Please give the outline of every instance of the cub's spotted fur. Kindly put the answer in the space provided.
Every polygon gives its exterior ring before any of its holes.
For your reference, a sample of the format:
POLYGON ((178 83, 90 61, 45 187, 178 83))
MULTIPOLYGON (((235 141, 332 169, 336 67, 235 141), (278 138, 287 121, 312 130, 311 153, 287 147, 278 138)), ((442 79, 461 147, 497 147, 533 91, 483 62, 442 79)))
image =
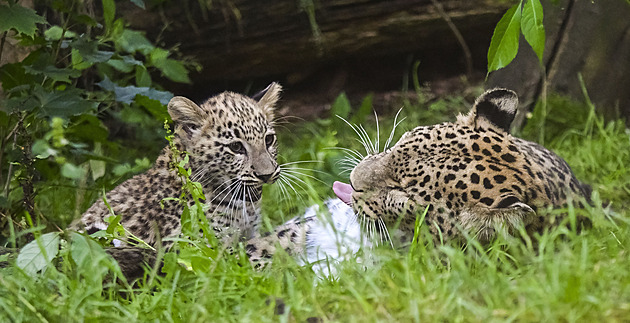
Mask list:
MULTIPOLYGON (((168 103, 168 110, 174 122, 174 142, 180 150, 189 153, 189 165, 192 171, 191 179, 201 183, 206 198, 207 216, 217 235, 226 243, 239 238, 248 239, 254 237, 260 222, 259 202, 263 184, 272 183, 278 178, 280 170, 276 161, 277 149, 276 137, 272 122, 274 109, 282 87, 273 82, 257 100, 231 92, 225 92, 211 98, 199 105, 183 97, 175 97, 168 103)), ((176 236, 181 232, 180 217, 183 208, 178 202, 164 199, 180 197, 182 181, 171 168, 172 154, 169 147, 165 147, 151 169, 124 182, 108 193, 106 197, 115 214, 122 216, 121 224, 132 233, 149 244, 154 245, 159 237, 163 238, 176 236)), ((103 201, 96 201, 73 227, 90 233, 107 228, 105 219, 111 215, 103 201)))

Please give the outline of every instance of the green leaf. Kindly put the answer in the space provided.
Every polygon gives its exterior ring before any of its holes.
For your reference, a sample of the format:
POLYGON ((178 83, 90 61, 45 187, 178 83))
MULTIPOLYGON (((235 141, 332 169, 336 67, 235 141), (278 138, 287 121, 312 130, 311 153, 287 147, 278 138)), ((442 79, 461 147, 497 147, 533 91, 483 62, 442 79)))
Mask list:
POLYGON ((11 6, 0 5, 0 33, 13 29, 20 33, 33 37, 35 35, 37 28, 36 24, 41 23, 43 24, 47 22, 44 18, 36 14, 36 12, 32 9, 20 6, 16 4, 11 6))
POLYGON ((168 102, 164 104, 158 100, 152 99, 147 96, 143 95, 137 95, 135 99, 136 103, 144 107, 154 116, 159 120, 165 120, 170 118, 166 106, 168 102))
POLYGON ((106 259, 108 256, 101 246, 100 246, 95 242, 88 238, 76 232, 71 232, 71 241, 70 250, 71 256, 75 263, 80 267, 91 267, 90 265, 100 262, 102 259, 106 259))
POLYGON ((363 100, 360 107, 354 112, 351 121, 352 122, 356 124, 361 124, 365 122, 368 115, 372 113, 373 109, 373 94, 368 94, 363 100))
POLYGON ((156 67, 163 73, 165 77, 175 82, 186 83, 191 83, 191 82, 188 76, 188 72, 183 64, 179 61, 167 58, 169 54, 167 50, 156 48, 151 52, 150 59, 151 63, 156 67))
POLYGON ((31 74, 26 73, 23 63, 16 63, 12 64, 5 64, 0 67, 0 81, 2 84, 3 91, 7 91, 25 84, 31 84, 36 82, 35 77, 31 74))
POLYGON ((81 114, 78 118, 74 120, 73 125, 67 129, 67 133, 72 135, 72 137, 80 140, 86 142, 103 142, 107 141, 108 134, 108 130, 103 124, 101 120, 99 120, 97 116, 89 114, 81 114))
POLYGON ((140 87, 150 87, 152 83, 151 77, 147 70, 143 65, 138 65, 140 66, 136 66, 136 75, 135 73, 136 81, 136 85, 140 87))
POLYGON ((104 62, 108 60, 112 57, 114 53, 110 51, 102 51, 98 49, 99 44, 97 41, 88 39, 87 36, 83 36, 78 39, 70 42, 70 47, 78 51, 84 61, 91 63, 97 63, 104 62))
POLYGON ((113 67, 117 70, 125 73, 129 73, 133 71, 135 66, 140 65, 143 63, 139 61, 130 56, 124 56, 120 58, 122 59, 111 59, 107 61, 107 64, 113 67))
MULTIPOLYGON (((34 106, 41 109, 40 114, 47 116, 57 116, 64 117, 81 114, 91 110, 96 109, 97 103, 86 100, 83 97, 83 91, 72 87, 62 91, 55 91, 49 92, 42 88, 37 88, 33 93, 34 106)), ((26 105, 30 108, 32 106, 26 105)))
POLYGON ((543 23, 543 8, 539 0, 527 0, 524 5, 522 13, 521 26, 521 30, 526 40, 530 45, 538 57, 538 59, 542 65, 545 45, 545 31, 543 23))
POLYGON ((519 3, 508 10, 501 19, 496 26, 493 34, 488 52, 488 73, 497 70, 506 66, 514 59, 518 51, 518 43, 520 35, 521 8, 521 4, 519 3))
POLYGON ((76 22, 80 24, 89 25, 87 26, 98 27, 96 26, 103 27, 98 25, 100 24, 95 20, 95 19, 88 15, 83 14, 75 17, 73 17, 76 22))
POLYGON ((65 162, 61 168, 61 175, 67 178, 74 179, 80 179, 84 177, 86 173, 86 169, 68 162, 65 162))
POLYGON ((116 45, 120 47, 125 51, 133 54, 138 51, 145 55, 149 55, 153 51, 155 47, 141 32, 132 30, 124 29, 120 36, 117 40, 116 45))
POLYGON ((32 65, 28 66, 24 66, 25 73, 36 75, 42 75, 47 77, 55 81, 63 82, 67 83, 71 83, 71 78, 77 78, 81 76, 81 72, 77 70, 66 68, 58 68, 53 65, 48 55, 41 55, 32 65))
POLYGON ((44 32, 44 37, 45 35, 46 40, 53 41, 60 40, 62 37, 67 38, 75 38, 77 34, 73 32, 68 30, 64 33, 62 27, 58 26, 52 26, 44 32))
POLYGON ((115 15, 115 11, 116 9, 114 0, 102 0, 104 22, 107 29, 110 29, 112 25, 115 15))
POLYGON ((335 100, 332 105, 331 108, 331 115, 336 116, 338 116, 347 120, 350 112, 351 110, 351 105, 348 98, 345 93, 341 93, 335 100))
POLYGON ((206 257, 200 256, 192 256, 190 260, 190 264, 192 268, 193 271, 197 273, 204 273, 209 272, 210 269, 212 265, 212 260, 206 257))
POLYGON ((71 58, 72 68, 78 70, 83 70, 88 68, 92 66, 94 63, 89 62, 85 61, 77 49, 72 49, 71 54, 71 58))
POLYGON ((129 104, 133 102, 137 95, 143 95, 150 99, 158 101, 165 106, 174 95, 170 92, 166 91, 160 91, 153 88, 130 86, 122 87, 118 86, 109 80, 106 76, 102 81, 96 84, 105 90, 114 92, 116 97, 116 101, 129 104))
POLYGON ((27 273, 28 275, 33 276, 39 271, 47 267, 57 255, 59 251, 59 245, 60 239, 58 231, 44 234, 35 240, 23 247, 17 257, 16 261, 16 265, 27 273))
MULTIPOLYGON (((92 175, 92 179, 95 181, 99 178, 103 177, 105 175, 106 171, 106 162, 101 160, 90 159, 89 162, 90 167, 92 175)), ((94 154, 97 155, 102 155, 103 151, 102 150, 101 144, 100 142, 96 142, 94 146, 94 154)))
POLYGON ((32 147, 32 152, 34 156, 35 154, 35 158, 41 159, 45 159, 51 156, 56 156, 58 152, 49 145, 47 141, 42 139, 37 139, 34 143, 32 147))

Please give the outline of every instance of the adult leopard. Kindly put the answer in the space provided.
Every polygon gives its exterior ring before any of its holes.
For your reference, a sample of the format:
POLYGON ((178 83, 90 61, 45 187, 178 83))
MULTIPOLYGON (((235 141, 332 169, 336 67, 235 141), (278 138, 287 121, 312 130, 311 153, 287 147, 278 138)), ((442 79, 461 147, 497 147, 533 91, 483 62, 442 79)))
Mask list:
MULTIPOLYGON (((253 259, 269 258, 278 247, 305 256, 309 262, 337 257, 339 248, 330 245, 331 236, 339 236, 339 232, 351 238, 340 243, 346 250, 356 251, 364 242, 356 237, 376 233, 389 236, 387 230, 397 229, 390 235, 403 244, 411 242, 414 234, 416 218, 427 210, 424 220, 436 242, 463 239, 462 230, 476 237, 483 243, 495 239, 498 229, 513 235, 522 226, 529 235, 557 224, 559 219, 549 215, 548 209, 565 207, 571 200, 577 205, 590 199, 591 188, 579 182, 566 162, 560 157, 538 144, 512 136, 509 131, 517 110, 518 98, 515 92, 505 89, 492 89, 479 96, 468 114, 458 116, 456 121, 428 126, 421 126, 405 133, 395 145, 383 152, 369 155, 361 160, 352 170, 349 185, 337 181, 332 188, 340 199, 326 202, 333 216, 328 221, 314 216, 293 219, 277 229, 272 237, 248 246, 253 259), (348 204, 360 218, 368 221, 368 225, 352 220, 353 214, 348 207, 341 206, 339 200, 348 204), (288 237, 298 237, 297 243, 288 237), (365 231, 357 235, 359 228, 365 231)), ((582 224, 590 224, 587 218, 579 218, 582 224)))
POLYGON ((488 242, 496 236, 496 229, 514 235, 521 225, 529 235, 559 222, 547 213, 547 209, 566 207, 570 201, 579 202, 590 198, 591 188, 579 182, 568 165, 562 158, 538 144, 512 136, 509 131, 517 110, 518 98, 515 92, 505 89, 492 89, 479 96, 468 115, 459 115, 457 121, 435 125, 418 127, 404 134, 394 146, 384 152, 366 157, 351 172, 349 185, 338 183, 336 191, 340 198, 351 205, 355 211, 373 221, 383 221, 386 227, 397 227, 404 241, 411 241, 414 231, 416 216, 428 208, 424 221, 435 239, 444 241, 462 238, 462 230, 472 234, 482 242, 488 242))

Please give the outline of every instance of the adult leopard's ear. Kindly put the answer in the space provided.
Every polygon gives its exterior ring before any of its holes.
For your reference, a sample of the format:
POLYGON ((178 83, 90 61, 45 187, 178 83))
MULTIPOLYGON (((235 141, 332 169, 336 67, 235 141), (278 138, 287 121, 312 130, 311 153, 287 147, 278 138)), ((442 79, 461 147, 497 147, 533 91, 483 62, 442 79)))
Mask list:
POLYGON ((194 102, 184 97, 177 96, 172 98, 168 104, 168 111, 175 124, 175 130, 176 134, 181 128, 190 137, 202 126, 202 122, 208 118, 207 113, 203 110, 194 102))
POLYGON ((273 82, 262 91, 253 96, 254 100, 258 100, 258 106, 262 109, 268 120, 273 120, 274 116, 274 112, 276 104, 279 99, 282 88, 277 82, 273 82))
POLYGON ((477 128, 492 128, 504 131, 509 133, 511 124, 516 114, 518 106, 518 96, 514 91, 501 88, 496 88, 487 91, 478 97, 469 114, 464 117, 458 118, 458 121, 477 128))

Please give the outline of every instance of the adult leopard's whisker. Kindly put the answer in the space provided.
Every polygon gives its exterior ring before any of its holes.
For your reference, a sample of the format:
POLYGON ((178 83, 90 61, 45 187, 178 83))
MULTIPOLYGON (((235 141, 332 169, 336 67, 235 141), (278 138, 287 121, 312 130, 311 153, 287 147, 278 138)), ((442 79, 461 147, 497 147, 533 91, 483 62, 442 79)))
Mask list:
POLYGON ((403 108, 401 107, 396 114, 394 120, 394 124, 389 136, 384 146, 384 150, 387 150, 393 139, 393 137, 395 133, 395 131, 399 124, 407 118, 403 118, 399 121, 397 121, 398 118, 403 108))
POLYGON ((376 129, 377 131, 375 143, 376 143, 375 152, 378 153, 380 152, 380 130, 378 116, 376 110, 373 110, 375 118, 376 124, 376 129))
POLYGON ((337 115, 337 117, 344 121, 345 123, 349 125, 358 136, 359 137, 358 141, 362 144, 368 155, 371 155, 370 150, 371 152, 370 145, 371 142, 368 135, 364 136, 365 131, 363 128, 363 134, 360 130, 359 127, 351 123, 345 119, 337 115))

